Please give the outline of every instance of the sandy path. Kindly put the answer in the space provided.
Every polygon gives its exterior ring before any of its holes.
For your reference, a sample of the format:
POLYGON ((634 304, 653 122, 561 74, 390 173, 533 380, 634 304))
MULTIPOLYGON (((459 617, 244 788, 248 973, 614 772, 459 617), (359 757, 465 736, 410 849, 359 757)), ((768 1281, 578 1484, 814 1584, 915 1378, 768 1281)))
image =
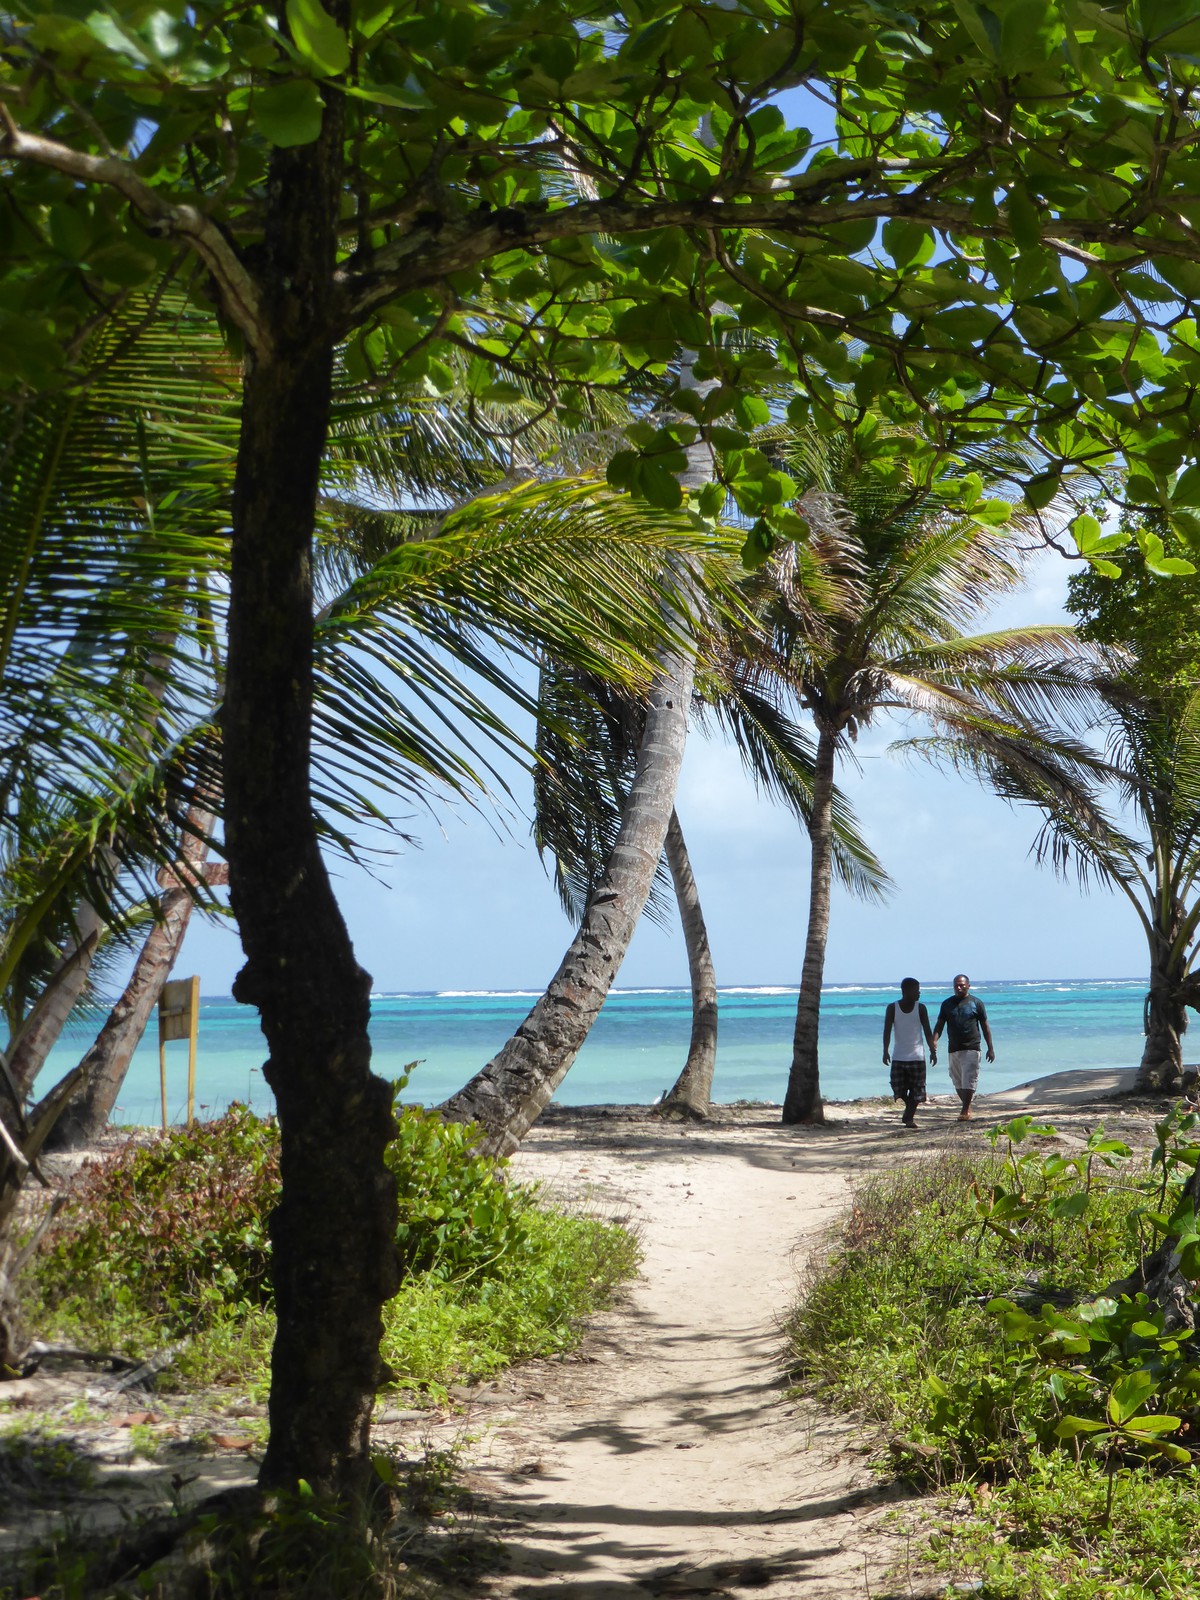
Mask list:
POLYGON ((490 1592, 506 1596, 607 1600, 639 1594, 719 1594, 768 1585, 773 1596, 881 1595, 883 1574, 903 1552, 899 1535, 878 1528, 887 1496, 875 1488, 852 1429, 788 1398, 780 1380, 778 1318, 794 1296, 796 1261, 846 1203, 849 1172, 865 1163, 894 1160, 904 1140, 881 1114, 830 1130, 785 1130, 758 1113, 710 1134, 621 1119, 552 1115, 533 1135, 516 1161, 518 1173, 628 1212, 641 1228, 645 1260, 626 1307, 602 1319, 587 1349, 589 1366, 550 1364, 538 1368, 524 1405, 507 1393, 472 1409, 471 1426, 485 1428, 476 1452, 492 1500, 512 1524, 502 1530, 511 1568, 490 1592), (496 1401, 518 1404, 504 1416, 493 1410, 496 1401))

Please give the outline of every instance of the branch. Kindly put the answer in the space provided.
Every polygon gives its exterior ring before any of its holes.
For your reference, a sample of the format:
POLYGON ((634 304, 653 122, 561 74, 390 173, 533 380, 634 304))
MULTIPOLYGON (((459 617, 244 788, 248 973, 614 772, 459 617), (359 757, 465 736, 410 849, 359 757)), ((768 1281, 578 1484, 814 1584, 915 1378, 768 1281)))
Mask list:
MULTIPOLYGON (((472 268, 499 253, 515 249, 536 250, 554 242, 596 234, 633 234, 667 228, 768 231, 782 236, 813 235, 845 222, 903 217, 946 232, 1006 240, 1012 235, 1005 218, 982 224, 964 201, 945 200, 913 186, 923 175, 945 182, 957 175, 954 163, 928 175, 929 163, 867 160, 832 163, 813 174, 790 178, 767 193, 753 193, 726 202, 711 192, 691 199, 599 198, 551 209, 545 202, 525 206, 478 210, 464 215, 423 214, 411 231, 374 252, 358 256, 336 274, 341 300, 337 321, 343 334, 364 321, 395 295, 443 282, 448 274, 472 268), (911 185, 896 192, 888 189, 897 179, 911 185)), ((1043 242, 1093 266, 1104 264, 1114 271, 1129 270, 1156 256, 1195 260, 1194 238, 1151 238, 1138 230, 1149 217, 1164 214, 1179 226, 1165 199, 1128 224, 1109 218, 1046 217, 1043 242), (1128 258, 1106 261, 1082 250, 1086 244, 1129 250, 1128 258)))
POLYGON ((270 354, 270 338, 259 286, 237 251, 215 221, 193 205, 169 203, 138 175, 129 163, 116 157, 90 155, 60 143, 20 130, 6 105, 0 102, 0 156, 49 168, 81 182, 102 184, 119 192, 146 222, 153 236, 181 238, 205 264, 219 287, 224 308, 245 337, 250 350, 260 359, 270 354))

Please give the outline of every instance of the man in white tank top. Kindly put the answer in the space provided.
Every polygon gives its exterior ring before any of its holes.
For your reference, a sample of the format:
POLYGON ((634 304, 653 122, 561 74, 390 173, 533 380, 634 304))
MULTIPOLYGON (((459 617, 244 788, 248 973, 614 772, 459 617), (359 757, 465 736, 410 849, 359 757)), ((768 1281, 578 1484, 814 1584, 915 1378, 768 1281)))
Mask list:
POLYGON ((901 1126, 916 1130, 915 1110, 926 1099, 926 1044, 928 1044, 930 1064, 936 1065, 937 1051, 926 1008, 920 1001, 920 984, 915 978, 904 978, 901 985, 901 999, 886 1007, 883 1035, 883 1063, 891 1066, 890 1083, 893 1097, 903 1100, 905 1108, 901 1126), (894 1054, 890 1049, 894 1032, 895 1038, 894 1054))

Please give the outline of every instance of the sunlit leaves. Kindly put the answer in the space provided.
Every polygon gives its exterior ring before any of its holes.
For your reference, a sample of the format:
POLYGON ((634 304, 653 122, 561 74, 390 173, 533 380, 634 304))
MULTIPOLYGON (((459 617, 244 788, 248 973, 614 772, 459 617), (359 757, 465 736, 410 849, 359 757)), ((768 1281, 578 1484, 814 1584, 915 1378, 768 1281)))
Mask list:
MULTIPOLYGON (((737 385, 745 393, 802 387, 816 425, 834 429, 847 400, 928 426, 946 449, 1003 433, 1037 440, 1030 503, 1048 504, 1060 475, 1126 457, 1165 501, 1170 478, 1194 463, 1200 410, 1200 352, 1190 300, 1200 289, 1200 160, 1168 130, 1196 114, 1195 22, 1183 0, 1151 0, 1098 20, 1085 0, 954 0, 883 20, 866 0, 732 9, 713 1, 620 13, 553 0, 515 0, 500 13, 441 0, 418 6, 355 0, 345 15, 329 0, 288 0, 283 11, 204 0, 193 6, 54 11, 17 4, 5 60, 19 122, 89 153, 123 152, 166 200, 203 203, 240 248, 253 251, 271 151, 314 143, 323 128, 322 96, 337 95, 346 135, 341 269, 348 291, 392 273, 414 330, 375 359, 368 348, 388 310, 386 292, 348 313, 363 325, 362 376, 370 378, 419 347, 435 373, 444 340, 475 342, 480 305, 508 305, 477 358, 552 374, 562 387, 667 380, 679 347, 716 363, 713 346, 752 348, 758 363, 737 385), (836 142, 823 122, 789 128, 778 92, 804 81, 836 106, 836 142), (593 231, 556 239, 545 218, 610 201, 617 207, 593 231), (1074 416, 1078 429, 1067 450, 1045 435, 1074 416), (1146 59, 1170 63, 1171 77, 1146 71, 1146 59)), ((18 266, 0 287, 8 382, 39 381, 93 309, 97 279, 108 293, 149 282, 173 257, 120 218, 124 247, 61 216, 83 208, 81 191, 20 166, 13 174, 17 207, 0 221, 0 249, 18 266), (52 256, 31 248, 25 219, 52 256)), ((665 505, 664 460, 651 460, 644 484, 665 505)), ((749 513, 776 519, 769 491, 749 513)), ((742 406, 734 433, 757 425, 742 406)))

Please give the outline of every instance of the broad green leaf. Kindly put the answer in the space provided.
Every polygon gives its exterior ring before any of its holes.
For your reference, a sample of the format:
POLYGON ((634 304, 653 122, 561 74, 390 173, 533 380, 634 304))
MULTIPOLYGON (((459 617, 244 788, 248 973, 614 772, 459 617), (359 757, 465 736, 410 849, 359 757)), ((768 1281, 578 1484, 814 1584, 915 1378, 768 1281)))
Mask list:
POLYGON ((258 91, 253 102, 253 121, 270 143, 285 148, 312 143, 319 137, 322 125, 323 105, 318 87, 310 80, 292 80, 258 91))
POLYGON ((1129 1373, 1113 1386, 1107 1402, 1107 1413, 1112 1422, 1119 1425, 1127 1422, 1156 1390, 1158 1384, 1150 1373, 1140 1369, 1129 1373))
POLYGON ((1063 1438, 1070 1438, 1080 1434, 1093 1434, 1107 1432, 1105 1424, 1093 1420, 1070 1415, 1066 1415, 1060 1419, 1054 1430, 1056 1437, 1063 1438))
POLYGON ((1137 542, 1142 551, 1147 570, 1160 575, 1189 575, 1197 570, 1192 563, 1181 557, 1169 557, 1165 555, 1163 542, 1160 536, 1142 528, 1137 534, 1137 542))
POLYGON ((1033 509, 1040 510, 1048 506, 1057 494, 1061 484, 1060 475, 1054 472, 1046 472, 1037 475, 1026 484, 1025 498, 1033 509))
POLYGON ((1147 1434, 1168 1433, 1176 1431, 1180 1426, 1181 1418, 1177 1416, 1158 1414, 1157 1415, 1131 1416, 1124 1426, 1128 1431, 1139 1434, 1147 1434))
MULTIPOLYGON (((343 31, 318 0, 286 0, 286 15, 294 44, 311 71, 318 76, 332 76, 345 71, 350 61, 349 44, 343 31)), ((309 142, 296 139, 295 143, 309 142)))
POLYGON ((1023 250, 1038 246, 1041 241, 1041 215, 1022 184, 1014 184, 1010 189, 1007 200, 1006 209, 1014 241, 1023 250))

